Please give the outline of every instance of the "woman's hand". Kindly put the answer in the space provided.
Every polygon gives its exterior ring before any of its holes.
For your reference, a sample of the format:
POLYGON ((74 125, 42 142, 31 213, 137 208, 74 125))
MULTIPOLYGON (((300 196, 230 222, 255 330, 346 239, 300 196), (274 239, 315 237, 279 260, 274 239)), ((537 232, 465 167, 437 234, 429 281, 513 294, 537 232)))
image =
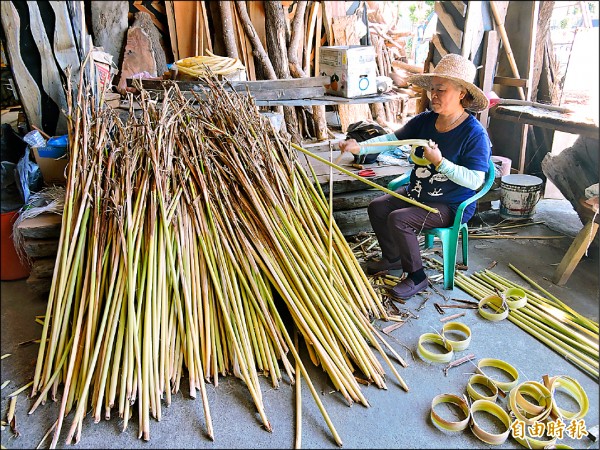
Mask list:
POLYGON ((425 158, 436 167, 440 164, 443 158, 442 154, 437 145, 433 140, 429 140, 429 146, 424 146, 423 157, 425 158))
POLYGON ((356 140, 354 139, 350 139, 348 140, 341 141, 338 143, 339 147, 339 148, 342 153, 347 152, 349 152, 357 156, 360 152, 360 148, 356 140))

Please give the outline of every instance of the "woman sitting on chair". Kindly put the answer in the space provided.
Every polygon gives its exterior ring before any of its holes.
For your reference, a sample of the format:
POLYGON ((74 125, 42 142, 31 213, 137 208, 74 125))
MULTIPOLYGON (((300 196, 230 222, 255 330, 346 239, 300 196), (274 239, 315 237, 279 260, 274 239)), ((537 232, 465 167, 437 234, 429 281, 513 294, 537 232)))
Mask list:
MULTIPOLYGON (((394 149, 393 144, 389 147, 368 147, 363 144, 410 139, 427 139, 430 145, 423 148, 422 157, 429 161, 427 165, 414 165, 408 186, 399 187, 397 193, 437 209, 440 214, 434 214, 388 194, 382 195, 371 202, 368 207, 369 219, 380 245, 382 253, 381 259, 367 263, 367 273, 372 274, 386 270, 401 269, 408 274, 402 281, 392 288, 390 293, 393 298, 405 300, 425 289, 428 284, 421 257, 418 236, 423 228, 451 227, 457 207, 462 201, 472 196, 483 185, 491 152, 489 138, 484 126, 465 110, 481 111, 489 107, 489 102, 484 93, 472 83, 476 74, 476 67, 467 59, 457 54, 448 54, 441 59, 432 73, 414 75, 407 81, 428 91, 431 109, 415 116, 396 132, 358 143, 353 139, 339 142, 340 151, 360 155, 394 149)), ((475 212, 476 203, 472 203, 465 209, 462 222, 467 222, 475 212)))

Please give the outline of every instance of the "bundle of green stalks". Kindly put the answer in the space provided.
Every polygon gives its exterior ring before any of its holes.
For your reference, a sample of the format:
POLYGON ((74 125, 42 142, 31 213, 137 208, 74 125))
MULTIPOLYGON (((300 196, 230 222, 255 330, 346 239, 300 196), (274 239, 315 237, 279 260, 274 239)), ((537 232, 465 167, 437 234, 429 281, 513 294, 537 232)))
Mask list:
POLYGON ((469 276, 456 272, 456 285, 479 300, 487 296, 503 292, 510 288, 520 288, 527 294, 527 304, 520 309, 510 310, 507 319, 564 357, 573 364, 598 381, 599 371, 599 328, 598 323, 582 315, 548 292, 512 265, 508 266, 540 292, 519 285, 487 269, 469 276))
POLYGON ((125 430, 137 406, 140 438, 150 439, 150 418, 161 420, 161 406, 170 404, 184 376, 188 380, 190 397, 201 396, 207 437, 214 437, 205 383, 218 384, 219 376, 234 375, 246 383, 265 429, 272 431, 262 400, 259 377, 264 374, 276 388, 286 374, 291 384, 302 374, 338 445, 342 443, 313 386, 290 336, 295 325, 306 343, 312 362, 321 366, 349 405, 356 402, 369 406, 356 379, 357 375, 386 390, 385 372, 378 356, 388 365, 404 391, 408 389, 381 345, 394 352, 370 322, 375 319, 387 319, 385 310, 335 223, 323 194, 301 167, 295 151, 276 133, 248 96, 228 93, 213 79, 205 80, 210 86, 205 99, 186 99, 175 85, 165 90, 160 105, 143 89, 139 97, 140 111, 131 110, 126 123, 110 108, 98 107, 81 80, 76 101, 69 105, 70 161, 61 236, 31 393, 38 397, 30 412, 62 389, 59 413, 51 447, 55 449, 66 417, 72 415, 65 442, 80 440, 83 420, 90 410, 95 423, 117 411, 125 430), (287 310, 292 321, 282 319, 282 310, 287 310))

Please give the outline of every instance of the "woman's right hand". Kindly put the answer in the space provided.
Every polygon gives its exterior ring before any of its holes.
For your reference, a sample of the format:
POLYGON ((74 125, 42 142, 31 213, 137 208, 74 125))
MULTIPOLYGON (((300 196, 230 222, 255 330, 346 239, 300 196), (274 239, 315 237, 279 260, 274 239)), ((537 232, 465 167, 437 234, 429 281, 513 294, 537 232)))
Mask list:
POLYGON ((340 141, 338 145, 339 145, 339 148, 342 153, 347 152, 349 152, 357 156, 360 152, 360 148, 356 140, 354 139, 347 139, 349 140, 340 141))

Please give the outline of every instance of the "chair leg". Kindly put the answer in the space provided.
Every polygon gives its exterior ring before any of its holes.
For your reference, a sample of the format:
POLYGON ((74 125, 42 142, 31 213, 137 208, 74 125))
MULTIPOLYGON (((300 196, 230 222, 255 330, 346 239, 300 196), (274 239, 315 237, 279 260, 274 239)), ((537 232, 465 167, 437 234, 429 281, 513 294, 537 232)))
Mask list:
POLYGON ((461 232, 462 236, 462 255, 463 265, 468 266, 468 228, 464 227, 466 228, 462 228, 461 232))
POLYGON ((433 246, 434 239, 434 235, 430 234, 426 234, 425 236, 424 247, 426 249, 432 248, 433 246))
POLYGON ((450 242, 444 242, 443 249, 443 254, 444 262, 443 260, 444 278, 444 288, 448 290, 452 290, 454 286, 454 280, 456 261, 457 244, 457 240, 451 238, 450 242))

